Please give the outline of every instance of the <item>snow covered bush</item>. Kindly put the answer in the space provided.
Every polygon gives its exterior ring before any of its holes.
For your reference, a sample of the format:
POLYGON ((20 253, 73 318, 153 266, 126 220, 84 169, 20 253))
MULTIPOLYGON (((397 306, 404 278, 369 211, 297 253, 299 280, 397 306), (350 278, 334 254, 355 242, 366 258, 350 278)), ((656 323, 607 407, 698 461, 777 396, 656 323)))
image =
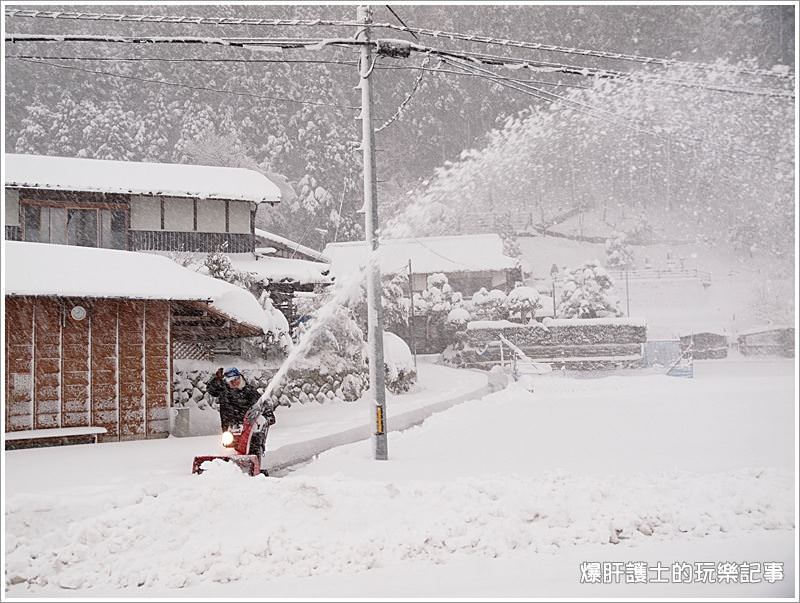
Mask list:
POLYGON ((384 347, 385 380, 386 388, 393 393, 398 394, 409 390, 416 381, 416 373, 412 354, 410 349, 404 340, 395 334, 385 330, 383 335, 384 347))
POLYGON ((453 328, 458 329, 463 329, 471 319, 470 311, 463 307, 456 307, 449 312, 446 319, 447 324, 453 328))
POLYGON ((483 287, 474 293, 471 299, 471 311, 473 320, 507 320, 509 309, 507 305, 507 296, 503 291, 496 289, 489 291, 483 287))
POLYGON ((364 333, 357 322, 352 309, 346 305, 338 304, 333 308, 333 316, 323 327, 317 327, 315 320, 320 310, 331 298, 330 293, 307 297, 297 298, 297 311, 299 315, 307 315, 309 319, 299 324, 293 335, 295 343, 308 336, 313 338, 307 353, 296 361, 296 367, 317 367, 324 372, 345 372, 352 371, 363 372, 365 368, 363 350, 366 338, 364 333))
POLYGON ((609 294, 614 284, 609 276, 597 261, 587 263, 580 267, 566 271, 559 304, 556 311, 558 318, 600 318, 621 316, 622 314, 618 307, 619 302, 609 294))
POLYGON ((251 344, 264 356, 274 355, 277 353, 284 356, 288 353, 292 345, 292 340, 290 335, 289 324, 285 317, 274 305, 268 291, 264 289, 261 293, 258 301, 267 316, 268 316, 273 327, 270 332, 262 336, 251 339, 251 344))
POLYGON ((627 270, 634 268, 633 251, 629 244, 627 234, 616 232, 605 242, 606 260, 606 265, 609 269, 620 270, 627 270))
POLYGON ((216 251, 210 252, 206 257, 202 265, 197 268, 197 271, 207 275, 241 287, 253 292, 254 286, 253 278, 249 274, 237 270, 233 267, 230 259, 225 254, 221 248, 216 251))
MULTIPOLYGON (((383 315, 383 325, 385 330, 401 332, 405 332, 408 327, 408 319, 410 300, 405 294, 408 288, 408 278, 406 274, 397 274, 391 278, 383 279, 381 296, 383 315)), ((360 327, 366 334, 367 328, 367 296, 365 286, 361 285, 360 296, 354 305, 353 310, 358 321, 360 327)))
POLYGON ((525 323, 534 320, 536 311, 542 307, 539 293, 535 288, 526 286, 517 286, 506 296, 505 305, 508 311, 508 319, 514 322, 518 322, 525 323))
POLYGON ((627 230, 625 234, 627 235, 626 242, 631 244, 646 245, 652 243, 654 240, 654 230, 646 215, 642 214, 636 221, 632 227, 627 230))
POLYGON ((415 314, 425 315, 438 322, 440 318, 444 318, 452 308, 453 292, 446 275, 442 273, 435 273, 427 276, 427 288, 420 293, 414 294, 414 304, 415 314))

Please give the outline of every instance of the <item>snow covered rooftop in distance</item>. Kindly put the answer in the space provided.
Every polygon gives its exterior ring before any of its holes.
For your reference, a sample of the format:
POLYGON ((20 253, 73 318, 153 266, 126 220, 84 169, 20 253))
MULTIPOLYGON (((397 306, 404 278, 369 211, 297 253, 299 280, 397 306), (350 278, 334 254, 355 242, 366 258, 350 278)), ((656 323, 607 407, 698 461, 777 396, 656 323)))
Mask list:
POLYGON ((112 193, 173 196, 278 203, 281 197, 280 189, 264 175, 248 169, 179 164, 149 163, 17 154, 5 154, 5 187, 112 193))
MULTIPOLYGON (((428 274, 439 272, 471 272, 504 270, 515 268, 516 260, 503 254, 503 241, 497 234, 482 234, 395 239, 380 239, 380 266, 382 274, 395 274, 407 269, 410 259, 414 273, 428 274)), ((329 243, 323 252, 330 259, 333 273, 340 277, 357 269, 366 262, 367 250, 364 242, 329 243)))
POLYGON ((154 254, 63 245, 8 241, 5 245, 5 295, 45 296, 199 301, 209 302, 215 310, 236 321, 270 331, 273 326, 253 295, 240 287, 185 269, 166 257, 154 254))
POLYGON ((328 258, 318 251, 291 240, 261 229, 256 228, 255 233, 256 237, 260 238, 269 243, 276 243, 297 251, 299 255, 303 255, 316 261, 323 262, 329 262, 328 258))
POLYGON ((737 331, 736 336, 743 336, 782 330, 795 329, 794 325, 778 323, 776 324, 767 324, 737 331))
POLYGON ((261 279, 265 278, 272 282, 281 281, 286 279, 303 284, 330 284, 334 280, 330 273, 330 264, 316 262, 300 259, 294 259, 266 256, 262 256, 257 259, 253 254, 226 254, 231 260, 231 264, 237 270, 250 273, 261 279))

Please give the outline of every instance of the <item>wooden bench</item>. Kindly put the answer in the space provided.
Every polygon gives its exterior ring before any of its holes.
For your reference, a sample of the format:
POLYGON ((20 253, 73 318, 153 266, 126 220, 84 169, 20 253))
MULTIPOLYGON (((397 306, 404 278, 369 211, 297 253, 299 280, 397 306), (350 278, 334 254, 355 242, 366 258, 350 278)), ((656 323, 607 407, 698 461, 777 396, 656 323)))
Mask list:
POLYGON ((5 450, 61 445, 97 443, 99 436, 108 433, 105 427, 87 426, 85 427, 72 427, 14 431, 5 433, 5 450))

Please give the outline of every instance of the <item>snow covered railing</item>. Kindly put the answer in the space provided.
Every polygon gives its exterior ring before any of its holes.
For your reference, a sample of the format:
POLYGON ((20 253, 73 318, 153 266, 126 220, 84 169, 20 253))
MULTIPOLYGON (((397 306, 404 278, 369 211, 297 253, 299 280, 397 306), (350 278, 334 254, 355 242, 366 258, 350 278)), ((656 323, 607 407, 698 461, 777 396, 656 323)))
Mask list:
POLYGON ((680 269, 682 268, 669 268, 665 269, 645 268, 646 269, 620 270, 608 270, 609 274, 618 282, 622 282, 625 278, 639 280, 653 279, 655 280, 662 279, 666 280, 671 279, 679 280, 688 279, 696 279, 710 284, 712 279, 710 272, 692 268, 680 269))
MULTIPOLYGON (((532 371, 525 371, 526 374, 545 374, 553 371, 550 364, 540 361, 535 361, 528 356, 518 347, 501 334, 499 334, 500 343, 509 347, 514 353, 514 360, 512 366, 512 371, 516 379, 519 374, 519 368, 517 364, 517 360, 521 361, 524 365, 533 369, 532 371)), ((502 354, 502 344, 501 346, 501 356, 502 354)))
POLYGON ((5 442, 22 442, 39 440, 54 439, 88 440, 89 443, 97 443, 98 437, 107 433, 107 428, 96 426, 53 428, 5 432, 5 442))

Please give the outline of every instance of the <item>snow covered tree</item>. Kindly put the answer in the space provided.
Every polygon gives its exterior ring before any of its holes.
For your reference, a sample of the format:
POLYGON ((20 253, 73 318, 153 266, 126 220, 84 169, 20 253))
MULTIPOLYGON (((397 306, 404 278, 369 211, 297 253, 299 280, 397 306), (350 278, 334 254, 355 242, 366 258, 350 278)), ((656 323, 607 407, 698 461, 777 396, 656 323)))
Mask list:
POLYGON ((507 297, 505 293, 497 288, 490 291, 483 287, 473 294, 470 305, 470 310, 474 320, 504 320, 508 318, 509 310, 507 303, 507 297))
POLYGON ((258 301, 268 318, 272 327, 268 333, 260 337, 254 338, 252 342, 255 346, 262 354, 266 355, 280 353, 278 354, 287 355, 292 346, 292 342, 288 322, 285 317, 274 305, 268 291, 263 290, 260 295, 258 301))
POLYGON ((756 284, 748 300, 747 304, 749 313, 764 324, 784 324, 789 325, 794 323, 795 317, 794 294, 793 296, 794 283, 792 278, 783 278, 780 274, 771 273, 764 280, 756 284))
POLYGON ((313 338, 305 355, 296 362, 297 368, 308 367, 318 369, 322 367, 329 372, 339 372, 360 371, 364 369, 364 348, 366 338, 355 317, 351 308, 344 304, 326 305, 331 301, 332 292, 308 297, 298 298, 298 314, 310 316, 310 319, 301 323, 295 330, 293 336, 296 344, 307 337, 313 338), (323 309, 332 313, 322 326, 316 321, 323 309))
POLYGON ((425 317, 428 328, 442 328, 446 326, 448 315, 453 308, 463 306, 463 297, 461 293, 454 291, 449 284, 447 276, 442 273, 435 273, 427 276, 427 288, 420 293, 414 293, 414 315, 425 317))
POLYGON ((516 322, 527 323, 535 319, 536 311, 542 307, 539 293, 535 288, 526 286, 517 286, 508 293, 505 301, 505 305, 508 310, 508 319, 516 322))
POLYGON ((260 294, 261 286, 255 282, 250 274, 236 270, 232 265, 231 261, 220 249, 209 253, 206 257, 202 265, 197 268, 198 271, 214 278, 220 279, 248 290, 256 296, 260 294))
POLYGON ((622 314, 618 307, 619 302, 610 295, 613 283, 607 273, 597 262, 593 261, 571 270, 566 270, 559 303, 556 312, 558 318, 599 318, 621 316, 622 314))
POLYGON ((236 272, 233 268, 230 260, 222 251, 215 251, 209 253, 206 257, 204 264, 205 272, 210 276, 230 283, 234 283, 236 279, 236 272))
POLYGON ((630 228, 626 230, 626 242, 630 244, 643 245, 652 243, 654 239, 654 230, 652 224, 645 214, 641 214, 630 228))
POLYGON ((618 232, 612 234, 611 238, 607 239, 605 243, 606 259, 606 265, 609 269, 620 270, 628 270, 634 268, 633 251, 628 242, 627 234, 618 232))
MULTIPOLYGON (((405 295, 408 285, 408 278, 406 274, 400 273, 390 278, 383 278, 382 283, 382 303, 384 330, 399 333, 404 333, 408 327, 408 318, 410 299, 405 295)), ((360 327, 366 332, 367 328, 367 295, 365 287, 362 283, 359 297, 352 306, 360 327)))

